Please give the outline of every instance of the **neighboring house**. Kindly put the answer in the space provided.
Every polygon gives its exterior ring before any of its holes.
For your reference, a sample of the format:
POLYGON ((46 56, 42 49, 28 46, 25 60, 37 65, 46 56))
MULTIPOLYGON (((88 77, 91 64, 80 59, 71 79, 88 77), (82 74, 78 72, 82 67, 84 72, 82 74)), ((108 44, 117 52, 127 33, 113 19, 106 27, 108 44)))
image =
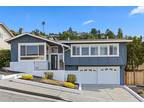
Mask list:
POLYGON ((13 35, 10 31, 4 24, 0 23, 0 50, 10 49, 10 46, 5 40, 10 38, 14 36, 13 35))
POLYGON ((39 37, 31 34, 25 33, 7 40, 7 42, 11 44, 11 58, 10 69, 14 71, 17 71, 29 73, 38 76, 43 76, 44 71, 45 72, 53 72, 54 74, 54 79, 61 80, 66 80, 68 74, 75 74, 77 77, 77 81, 78 83, 87 84, 124 84, 124 76, 125 68, 127 60, 127 49, 126 45, 128 42, 132 42, 132 40, 118 39, 109 39, 89 40, 67 41, 55 41, 49 40, 45 38, 39 37))

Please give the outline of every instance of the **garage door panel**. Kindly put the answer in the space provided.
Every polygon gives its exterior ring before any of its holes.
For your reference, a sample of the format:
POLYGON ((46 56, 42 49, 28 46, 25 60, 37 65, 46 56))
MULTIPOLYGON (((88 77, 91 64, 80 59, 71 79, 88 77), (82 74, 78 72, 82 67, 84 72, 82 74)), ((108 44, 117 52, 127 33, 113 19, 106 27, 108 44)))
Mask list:
POLYGON ((80 72, 80 78, 81 84, 96 84, 97 82, 97 72, 80 72))
POLYGON ((120 84, 119 78, 120 80, 119 73, 120 72, 98 72, 98 84, 120 84))
POLYGON ((98 76, 98 84, 120 84, 120 68, 118 67, 99 67, 98 76))

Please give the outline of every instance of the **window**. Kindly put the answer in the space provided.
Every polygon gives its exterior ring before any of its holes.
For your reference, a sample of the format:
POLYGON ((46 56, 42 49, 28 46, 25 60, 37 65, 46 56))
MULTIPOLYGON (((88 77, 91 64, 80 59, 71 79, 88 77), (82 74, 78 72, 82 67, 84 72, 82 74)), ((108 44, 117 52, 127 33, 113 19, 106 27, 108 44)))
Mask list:
POLYGON ((92 46, 91 49, 91 55, 98 55, 98 47, 96 46, 92 46))
POLYGON ((58 53, 58 47, 56 46, 52 46, 51 48, 51 52, 54 53, 58 53))
POLYGON ((45 56, 44 55, 44 45, 34 45, 30 44, 32 45, 24 44, 26 45, 20 45, 20 60, 44 60, 45 56))
POLYGON ((82 47, 81 50, 82 48, 81 52, 82 50, 82 55, 89 55, 89 47, 82 47))
POLYGON ((107 54, 108 50, 108 47, 106 46, 100 46, 100 55, 107 55, 108 53, 107 54))
POLYGON ((39 53, 38 49, 39 50, 39 48, 38 48, 39 46, 28 46, 26 47, 27 49, 27 55, 29 56, 34 55, 38 55, 39 53))
POLYGON ((111 45, 109 47, 109 55, 117 55, 117 50, 118 52, 117 46, 111 45))
POLYGON ((119 56, 119 44, 114 43, 112 44, 78 44, 72 45, 71 54, 71 56, 76 57, 114 57, 119 56))
POLYGON ((80 47, 78 46, 73 46, 72 49, 72 54, 75 55, 80 55, 80 47))

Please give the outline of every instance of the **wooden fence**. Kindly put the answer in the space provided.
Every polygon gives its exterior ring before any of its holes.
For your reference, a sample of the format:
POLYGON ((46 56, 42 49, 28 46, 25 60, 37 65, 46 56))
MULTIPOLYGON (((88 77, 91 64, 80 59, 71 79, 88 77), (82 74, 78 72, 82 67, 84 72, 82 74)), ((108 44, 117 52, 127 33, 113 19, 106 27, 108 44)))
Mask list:
POLYGON ((144 71, 137 71, 135 72, 126 72, 125 75, 125 84, 128 85, 144 85, 144 71))

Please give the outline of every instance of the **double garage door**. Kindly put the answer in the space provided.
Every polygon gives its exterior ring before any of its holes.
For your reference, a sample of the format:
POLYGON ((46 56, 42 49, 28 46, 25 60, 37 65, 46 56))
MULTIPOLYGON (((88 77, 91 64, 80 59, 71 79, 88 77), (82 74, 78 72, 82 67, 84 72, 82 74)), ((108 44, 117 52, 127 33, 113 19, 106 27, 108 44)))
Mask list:
POLYGON ((120 84, 120 68, 119 66, 115 66, 113 67, 80 67, 78 68, 80 73, 80 80, 81 84, 120 84))

